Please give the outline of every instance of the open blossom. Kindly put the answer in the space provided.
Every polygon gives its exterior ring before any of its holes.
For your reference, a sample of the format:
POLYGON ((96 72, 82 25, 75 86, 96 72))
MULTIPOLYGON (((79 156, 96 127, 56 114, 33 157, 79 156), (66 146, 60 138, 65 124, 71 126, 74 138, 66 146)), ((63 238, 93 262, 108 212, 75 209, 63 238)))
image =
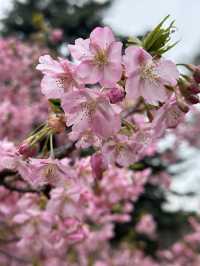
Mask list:
POLYGON ((167 85, 172 87, 176 85, 179 74, 175 64, 172 61, 163 59, 155 59, 147 52, 143 49, 135 46, 131 46, 126 49, 124 59, 124 63, 126 71, 127 80, 126 85, 127 99, 135 101, 141 96, 145 99, 146 102, 152 104, 157 105, 158 102, 163 102, 168 99, 169 95, 171 95, 170 91, 165 87, 167 85))
POLYGON ((122 166, 127 166, 135 162, 139 159, 138 154, 142 146, 138 143, 136 143, 129 139, 128 137, 124 136, 119 136, 116 138, 111 139, 103 145, 102 150, 102 154, 105 161, 110 164, 116 163, 122 166))
POLYGON ((1 141, 0 142, 0 154, 1 158, 0 163, 0 170, 2 171, 4 169, 15 169, 17 165, 17 150, 13 142, 9 142, 9 141, 5 139, 1 141))
POLYGON ((164 133, 166 129, 172 129, 177 127, 180 123, 184 121, 185 114, 179 107, 175 99, 169 99, 155 114, 155 115, 154 119, 152 123, 152 127, 154 128, 155 132, 157 138, 161 137, 164 133))
POLYGON ((41 82, 42 93, 48 98, 61 98, 64 92, 67 91, 71 90, 75 87, 79 87, 80 85, 75 73, 76 73, 76 66, 70 62, 66 59, 63 59, 59 58, 58 61, 53 59, 50 55, 44 55, 39 58, 39 63, 36 68, 37 69, 41 71, 44 75, 44 76, 41 82))
POLYGON ((96 89, 88 89, 86 88, 75 91, 70 92, 65 94, 62 101, 62 106, 65 112, 67 121, 67 126, 72 126, 72 131, 76 132, 80 134, 91 129, 93 133, 100 137, 106 138, 112 135, 117 132, 120 128, 120 118, 118 114, 114 111, 107 97, 96 89))
POLYGON ((90 84, 94 84, 99 82, 102 86, 107 87, 112 87, 120 80, 122 72, 121 58, 122 42, 116 42, 113 34, 110 28, 106 27, 102 28, 100 27, 95 28, 90 35, 90 38, 85 40, 81 39, 77 39, 74 45, 69 45, 69 49, 73 57, 77 60, 81 61, 79 67, 78 65, 77 73, 82 80, 86 83, 90 84))
POLYGON ((138 131, 137 133, 130 137, 123 135, 119 134, 105 143, 102 148, 102 154, 104 158, 105 161, 112 164, 116 162, 118 164, 122 166, 127 166, 138 161, 143 154, 145 150, 146 147, 152 142, 152 138, 151 134, 149 134, 148 130, 147 132, 143 131, 138 131))
POLYGON ((19 170, 22 176, 27 182, 33 186, 38 186, 43 185, 47 183, 53 185, 57 185, 62 184, 68 181, 68 179, 72 177, 73 175, 72 171, 65 165, 61 162, 61 161, 50 158, 46 159, 39 159, 31 158, 26 164, 26 162, 22 165, 21 165, 19 170))

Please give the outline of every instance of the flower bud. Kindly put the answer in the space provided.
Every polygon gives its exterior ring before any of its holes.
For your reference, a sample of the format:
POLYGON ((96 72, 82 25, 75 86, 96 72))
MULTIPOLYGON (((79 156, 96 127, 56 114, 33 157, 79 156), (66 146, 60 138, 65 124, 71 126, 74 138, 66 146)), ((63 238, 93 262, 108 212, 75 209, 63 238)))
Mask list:
POLYGON ((51 32, 50 39, 53 44, 56 44, 62 41, 63 37, 63 30, 58 28, 56 29, 55 29, 51 32))
POLYGON ((186 97, 186 101, 190 104, 198 104, 200 101, 199 97, 196 95, 189 95, 186 97))
POLYGON ((98 153, 97 153, 93 155, 92 154, 91 160, 91 164, 93 176, 98 179, 102 179, 103 173, 106 169, 107 168, 106 164, 103 160, 102 154, 98 153))
POLYGON ((122 101, 123 100, 125 96, 125 92, 123 88, 120 86, 115 87, 117 88, 112 88, 108 91, 107 96, 108 96, 111 103, 114 104, 115 104, 122 101))
POLYGON ((37 150, 35 146, 31 146, 28 142, 25 142, 21 144, 18 148, 18 150, 19 154, 23 155, 25 158, 32 157, 35 155, 36 155, 37 150))
POLYGON ((199 84, 200 84, 200 68, 198 67, 197 67, 193 74, 193 77, 195 81, 199 84))
POLYGON ((192 94, 196 94, 200 93, 200 86, 199 88, 198 84, 194 83, 194 84, 189 85, 187 89, 188 89, 188 91, 192 94))

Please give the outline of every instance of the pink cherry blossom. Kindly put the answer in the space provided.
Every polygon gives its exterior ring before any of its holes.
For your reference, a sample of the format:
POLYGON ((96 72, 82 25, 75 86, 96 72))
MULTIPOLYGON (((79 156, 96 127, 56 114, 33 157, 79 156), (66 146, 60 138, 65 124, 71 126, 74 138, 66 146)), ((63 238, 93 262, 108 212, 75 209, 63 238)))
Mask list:
POLYGON ((44 75, 44 76, 41 82, 42 93, 48 98, 61 98, 64 92, 67 91, 71 90, 75 87, 79 86, 78 80, 75 75, 76 70, 76 66, 74 65, 66 59, 61 59, 60 57, 58 61, 53 59, 50 55, 44 55, 39 58, 39 63, 36 68, 36 69, 41 71, 44 75))
POLYGON ((152 125, 153 126, 155 130, 155 134, 159 137, 163 135, 167 128, 168 129, 172 129, 177 127, 177 125, 184 121, 185 113, 181 110, 176 101, 177 100, 171 99, 169 99, 155 114, 155 116, 152 125))
POLYGON ((70 170, 67 165, 64 165, 61 161, 50 158, 46 159, 38 159, 32 158, 27 162, 21 163, 19 170, 23 178, 29 183, 33 186, 40 186, 46 184, 46 183, 54 185, 62 184, 68 181, 68 179, 72 177, 74 172, 70 170))
POLYGON ((138 161, 143 155, 145 150, 150 144, 153 140, 152 133, 145 130, 141 130, 143 131, 139 131, 131 136, 121 135, 119 134, 113 138, 108 140, 107 142, 103 144, 102 151, 103 156, 105 161, 112 164, 116 162, 118 164, 122 166, 128 166, 138 161))
POLYGON ((106 138, 116 133, 120 128, 120 119, 119 115, 115 112, 106 96, 102 93, 95 89, 90 89, 84 88, 86 89, 81 89, 77 91, 70 92, 65 94, 62 101, 62 106, 66 114, 67 126, 72 126, 72 131, 76 132, 80 134, 83 132, 87 132, 91 129, 93 133, 100 137, 106 138))
POLYGON ((113 87, 117 81, 119 81, 122 73, 121 58, 122 42, 116 42, 113 34, 110 28, 106 27, 102 28, 97 26, 92 32, 89 39, 85 40, 79 38, 75 43, 75 45, 69 45, 69 49, 75 59, 81 61, 78 67, 77 72, 78 76, 86 83, 90 84, 94 84, 99 82, 102 86, 107 87, 113 87))
POLYGON ((126 73, 127 78, 126 85, 127 98, 130 100, 135 101, 141 96, 145 99, 146 102, 152 104, 157 105, 158 102, 162 102, 166 101, 171 93, 165 86, 167 85, 173 87, 177 84, 177 80, 179 76, 179 73, 175 65, 172 61, 163 59, 155 59, 148 53, 144 49, 137 47, 133 46, 129 46, 125 51, 124 62, 126 73))

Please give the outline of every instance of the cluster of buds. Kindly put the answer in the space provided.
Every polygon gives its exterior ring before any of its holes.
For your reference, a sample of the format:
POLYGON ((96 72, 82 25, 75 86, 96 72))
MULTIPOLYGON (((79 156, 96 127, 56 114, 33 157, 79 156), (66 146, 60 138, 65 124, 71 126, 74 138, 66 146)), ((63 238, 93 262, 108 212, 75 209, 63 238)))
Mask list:
POLYGON ((199 67, 195 66, 191 64, 187 64, 189 65, 184 65, 188 70, 192 72, 192 75, 188 76, 189 75, 182 75, 182 76, 179 80, 179 88, 182 95, 187 103, 192 105, 197 104, 200 102, 200 99, 198 94, 200 93, 200 85, 199 87, 200 81, 200 71, 199 67))

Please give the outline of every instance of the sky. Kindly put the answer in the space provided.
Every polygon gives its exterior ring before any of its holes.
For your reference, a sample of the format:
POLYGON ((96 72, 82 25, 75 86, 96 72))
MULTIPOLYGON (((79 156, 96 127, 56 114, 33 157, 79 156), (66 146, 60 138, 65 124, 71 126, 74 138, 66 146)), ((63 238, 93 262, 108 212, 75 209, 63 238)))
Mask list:
POLYGON ((170 14, 172 18, 176 20, 177 32, 175 36, 175 40, 180 40, 180 43, 168 54, 172 59, 188 61, 189 62, 193 58, 194 54, 200 52, 200 32, 198 24, 199 23, 200 1, 198 0, 129 0, 115 0, 115 1, 112 7, 106 14, 105 23, 110 25, 117 31, 121 32, 125 34, 135 35, 143 33, 150 29, 161 21, 166 15, 170 14))

